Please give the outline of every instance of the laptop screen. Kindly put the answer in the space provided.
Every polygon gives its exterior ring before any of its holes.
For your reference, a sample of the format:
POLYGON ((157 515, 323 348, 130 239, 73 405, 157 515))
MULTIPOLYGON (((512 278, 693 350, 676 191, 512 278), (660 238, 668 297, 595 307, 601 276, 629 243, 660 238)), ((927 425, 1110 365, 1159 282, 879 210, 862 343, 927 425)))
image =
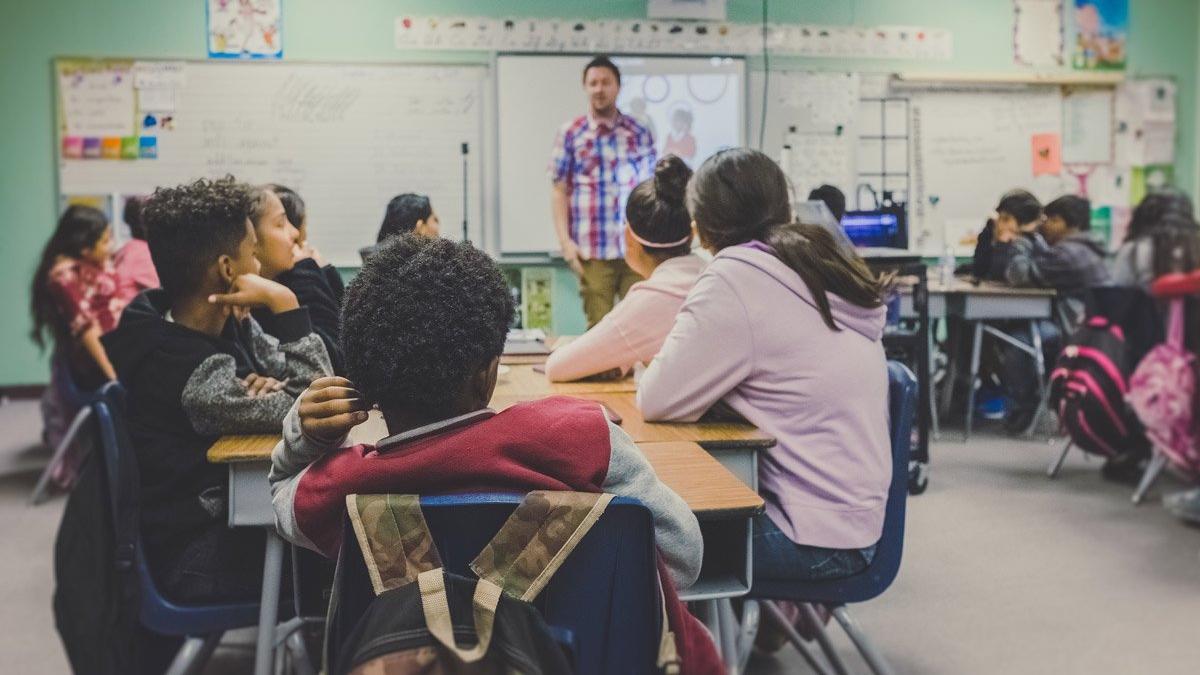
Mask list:
POLYGON ((841 220, 841 226, 847 236, 856 247, 894 247, 903 248, 904 244, 899 242, 900 226, 900 219, 898 214, 894 212, 876 211, 848 211, 841 220))

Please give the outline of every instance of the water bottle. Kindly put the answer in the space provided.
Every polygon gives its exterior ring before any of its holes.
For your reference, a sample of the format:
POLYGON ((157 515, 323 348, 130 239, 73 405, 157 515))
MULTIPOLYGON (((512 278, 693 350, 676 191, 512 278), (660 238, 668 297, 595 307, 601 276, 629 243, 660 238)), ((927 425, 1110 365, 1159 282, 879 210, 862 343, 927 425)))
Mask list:
POLYGON ((947 288, 951 286, 954 280, 954 273, 956 265, 956 261, 952 247, 947 244, 943 250, 939 265, 939 280, 940 284, 943 288, 947 288))

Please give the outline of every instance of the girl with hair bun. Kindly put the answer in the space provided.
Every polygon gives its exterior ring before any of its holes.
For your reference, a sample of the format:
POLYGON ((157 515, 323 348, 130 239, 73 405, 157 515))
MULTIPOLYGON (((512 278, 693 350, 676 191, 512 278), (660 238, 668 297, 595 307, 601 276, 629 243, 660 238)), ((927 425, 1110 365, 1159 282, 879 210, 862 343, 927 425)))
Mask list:
POLYGON ((554 351, 545 365, 547 377, 553 381, 568 381, 600 374, 621 375, 638 363, 647 363, 657 354, 673 324, 675 316, 704 267, 705 261, 691 252, 693 235, 690 216, 685 204, 686 188, 692 172, 683 160, 672 154, 658 160, 653 178, 643 181, 632 192, 626 205, 625 260, 634 271, 646 279, 632 286, 628 294, 599 322, 581 337, 554 351))
POLYGON ((702 245, 716 255, 696 283, 676 317, 672 331, 639 382, 638 402, 646 420, 695 421, 720 402, 778 441, 759 457, 759 480, 767 511, 753 520, 754 580, 836 579, 863 571, 872 559, 881 534, 892 468, 887 413, 888 379, 882 337, 885 322, 884 285, 853 250, 843 246, 821 225, 794 221, 790 205, 790 186, 780 167, 761 152, 736 147, 713 155, 699 167, 688 185, 688 206, 702 245))

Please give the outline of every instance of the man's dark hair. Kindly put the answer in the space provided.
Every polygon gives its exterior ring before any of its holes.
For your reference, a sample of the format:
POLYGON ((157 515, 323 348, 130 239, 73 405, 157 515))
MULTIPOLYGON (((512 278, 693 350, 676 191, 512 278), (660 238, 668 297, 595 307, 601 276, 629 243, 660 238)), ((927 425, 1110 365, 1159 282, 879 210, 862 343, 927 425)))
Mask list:
POLYGON ((1062 219, 1071 230, 1090 231, 1091 209, 1089 199, 1072 195, 1066 195, 1053 200, 1045 206, 1044 213, 1047 218, 1058 217, 1062 219))
POLYGON ((1036 222, 1042 215, 1042 207, 1038 199, 1028 191, 1021 189, 1014 189, 1004 194, 995 210, 999 213, 1006 213, 1014 217, 1020 225, 1036 222))
POLYGON ((201 288, 208 267, 222 255, 236 255, 238 247, 247 235, 246 223, 251 203, 251 188, 230 176, 215 180, 201 180, 171 188, 158 188, 143 206, 142 216, 147 228, 150 253, 162 287, 173 300, 201 288))
POLYGON ((295 191, 288 187, 277 184, 267 184, 266 188, 275 194, 280 200, 284 209, 287 219, 294 227, 299 228, 303 225, 306 215, 306 206, 304 201, 295 191))
POLYGON ((824 184, 810 191, 808 196, 808 200, 818 200, 823 202, 827 206, 834 217, 837 221, 841 221, 846 211, 846 200, 845 196, 841 190, 835 186, 824 184))
POLYGON ((146 198, 141 196, 130 196, 125 202, 122 215, 123 220, 127 224, 131 236, 136 239, 142 240, 146 239, 146 229, 142 217, 142 211, 146 198))
POLYGON ((598 55, 590 60, 583 70, 581 80, 586 81, 587 74, 588 70, 596 67, 607 68, 613 73, 618 85, 621 81, 621 76, 619 68, 616 65, 608 56, 602 55, 598 55))
POLYGON ((415 229, 417 222, 421 220, 428 220, 432 214, 432 208, 428 196, 412 193, 406 193, 397 196, 390 200, 386 208, 384 217, 377 236, 377 244, 390 237, 411 232, 415 229))
POLYGON ((341 319, 341 337, 347 375, 362 393, 385 409, 403 408, 429 414, 440 414, 453 405, 471 376, 501 354, 514 308, 501 270, 489 256, 468 243, 406 234, 391 238, 379 246, 347 288, 341 319))

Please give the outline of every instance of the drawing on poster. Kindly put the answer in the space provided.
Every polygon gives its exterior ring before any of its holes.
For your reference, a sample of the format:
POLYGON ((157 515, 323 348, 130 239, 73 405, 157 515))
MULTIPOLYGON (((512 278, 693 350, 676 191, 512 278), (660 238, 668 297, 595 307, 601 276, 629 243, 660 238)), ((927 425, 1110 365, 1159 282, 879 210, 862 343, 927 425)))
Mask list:
POLYGON ((1096 70, 1121 70, 1125 68, 1129 25, 1129 0, 1073 0, 1072 66, 1077 69, 1096 70))
POLYGON ((282 0, 206 0, 209 58, 239 58, 272 59, 282 58, 283 53, 281 31, 282 15, 281 6, 282 0))

